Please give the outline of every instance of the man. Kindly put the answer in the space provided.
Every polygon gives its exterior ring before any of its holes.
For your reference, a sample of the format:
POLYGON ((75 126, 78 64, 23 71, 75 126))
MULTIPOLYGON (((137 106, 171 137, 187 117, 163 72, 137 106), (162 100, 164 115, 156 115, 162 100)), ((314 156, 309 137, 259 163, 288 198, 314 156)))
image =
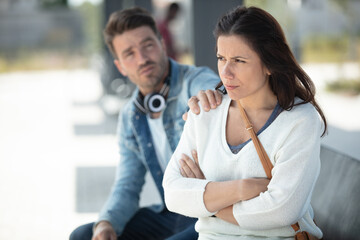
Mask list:
POLYGON ((120 160, 117 168, 116 179, 111 193, 96 223, 91 223, 78 227, 70 236, 71 240, 82 239, 105 240, 128 239, 198 239, 194 227, 195 219, 185 217, 168 211, 165 206, 162 184, 163 173, 169 160, 179 141, 184 123, 181 116, 188 108, 187 103, 189 98, 199 92, 198 98, 194 97, 189 100, 189 104, 197 111, 199 99, 205 110, 215 107, 220 102, 219 95, 207 89, 213 89, 220 80, 209 68, 182 65, 167 57, 164 43, 159 34, 154 20, 149 13, 139 7, 116 12, 111 15, 104 31, 105 40, 115 59, 114 62, 119 71, 137 85, 137 89, 128 103, 122 110, 119 119, 118 132, 120 152, 120 160), (162 204, 145 208, 139 208, 139 197, 147 170, 150 171, 162 199, 162 204))

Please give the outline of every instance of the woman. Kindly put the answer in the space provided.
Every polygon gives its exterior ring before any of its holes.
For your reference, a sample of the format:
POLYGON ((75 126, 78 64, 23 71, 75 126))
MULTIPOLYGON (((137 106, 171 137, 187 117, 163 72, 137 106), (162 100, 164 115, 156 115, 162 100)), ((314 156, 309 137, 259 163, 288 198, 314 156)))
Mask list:
POLYGON ((320 170, 320 137, 326 133, 326 118, 314 98, 315 90, 311 80, 298 64, 291 53, 280 25, 270 14, 256 7, 238 7, 225 15, 218 21, 214 33, 217 43, 218 70, 221 80, 217 88, 223 88, 225 94, 221 105, 216 109, 209 112, 201 111, 200 115, 189 114, 180 142, 165 172, 163 183, 166 203, 169 210, 185 215, 199 218, 196 227, 200 239, 261 239, 267 237, 273 239, 294 239, 295 232, 290 225, 298 222, 302 230, 321 239, 322 233, 313 220, 313 212, 310 202, 313 189, 320 170), (268 155, 273 166, 271 181, 267 180, 264 170, 235 101, 239 100, 268 155))

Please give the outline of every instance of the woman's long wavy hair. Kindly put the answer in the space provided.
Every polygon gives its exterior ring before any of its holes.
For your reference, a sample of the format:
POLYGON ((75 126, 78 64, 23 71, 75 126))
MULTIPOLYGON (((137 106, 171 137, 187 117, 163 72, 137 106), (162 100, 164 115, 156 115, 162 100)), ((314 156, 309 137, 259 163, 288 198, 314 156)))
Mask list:
MULTIPOLYGON (((327 130, 327 122, 324 114, 314 97, 315 95, 315 86, 311 79, 299 65, 295 59, 287 43, 283 30, 275 18, 270 14, 263 10, 256 7, 238 7, 227 13, 218 20, 214 31, 214 35, 217 41, 220 35, 238 35, 246 39, 247 42, 259 56, 262 62, 270 72, 269 82, 272 90, 277 97, 280 106, 286 110, 291 110, 294 106, 310 102, 316 109, 320 115, 324 123, 323 137, 327 130), (295 96, 303 100, 302 102, 295 104, 295 96)), ((223 87, 221 81, 216 88, 223 87)))

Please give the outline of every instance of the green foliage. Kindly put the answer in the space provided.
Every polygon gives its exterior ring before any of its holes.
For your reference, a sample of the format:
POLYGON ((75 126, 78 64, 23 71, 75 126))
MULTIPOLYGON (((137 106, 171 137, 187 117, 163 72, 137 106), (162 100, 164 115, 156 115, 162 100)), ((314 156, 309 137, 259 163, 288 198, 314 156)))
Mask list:
POLYGON ((85 37, 85 45, 83 50, 85 51, 86 55, 90 55, 94 54, 101 52, 103 45, 102 33, 103 23, 103 5, 95 5, 88 2, 84 2, 81 6, 74 8, 79 11, 83 20, 83 26, 85 37))
MULTIPOLYGON (((74 48, 69 42, 69 33, 67 29, 53 29, 47 32, 47 37, 45 42, 40 46, 35 47, 31 46, 22 46, 14 50, 0 49, 0 72, 37 70, 56 69, 64 69, 85 68, 89 66, 89 62, 94 54, 98 54, 103 50, 102 29, 103 22, 102 19, 102 5, 96 5, 86 2, 80 6, 75 7, 71 10, 79 11, 81 15, 84 35, 83 44, 74 48)), ((67 1, 49 0, 42 0, 43 7, 57 7, 61 5, 64 6, 67 1)), ((51 14, 53 9, 50 9, 49 15, 51 14)))
MULTIPOLYGON (((343 36, 313 36, 306 39, 303 44, 303 62, 343 62, 349 60, 350 54, 350 40, 348 36, 341 35, 343 36)), ((358 38, 355 45, 360 46, 360 42, 358 38)), ((351 49, 351 51, 355 51, 355 54, 358 50, 358 47, 354 49, 351 49)))
POLYGON ((359 95, 360 93, 360 79, 349 80, 345 79, 341 79, 336 81, 328 83, 327 82, 326 89, 327 91, 332 92, 339 93, 347 95, 359 95))
POLYGON ((267 4, 268 6, 267 2, 269 1, 265 0, 243 0, 245 6, 254 6, 264 9, 266 9, 267 4))

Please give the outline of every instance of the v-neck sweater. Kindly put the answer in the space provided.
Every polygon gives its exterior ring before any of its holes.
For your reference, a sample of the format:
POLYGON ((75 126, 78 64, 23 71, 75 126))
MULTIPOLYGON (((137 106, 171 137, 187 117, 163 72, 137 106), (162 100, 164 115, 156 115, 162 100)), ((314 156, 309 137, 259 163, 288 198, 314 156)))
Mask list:
MULTIPOLYGON (((266 122, 256 134, 257 135, 261 134, 276 118, 281 112, 283 110, 279 104, 280 103, 277 103, 270 116, 266 122)), ((238 145, 233 146, 233 145, 228 144, 231 150, 234 154, 238 153, 251 139, 248 140, 238 145)))
MULTIPOLYGON (((232 153, 226 140, 226 123, 231 99, 225 95, 220 106, 216 109, 206 112, 202 110, 198 116, 189 112, 180 141, 169 163, 164 176, 163 185, 165 192, 165 201, 169 210, 188 216, 200 218, 196 224, 196 229, 199 233, 199 239, 256 239, 264 237, 281 238, 293 238, 294 232, 290 225, 298 221, 302 230, 306 230, 315 236, 322 237, 322 232, 315 224, 313 220, 313 212, 310 202, 313 189, 320 170, 320 137, 323 126, 321 119, 315 108, 309 103, 295 106, 289 111, 285 110, 265 129, 258 136, 268 155, 274 167, 272 171, 272 179, 269 184, 267 191, 252 199, 233 204, 233 214, 239 225, 234 225, 217 218, 211 217, 214 213, 208 211, 205 206, 203 198, 206 185, 212 181, 224 181, 251 178, 265 178, 267 177, 251 140, 236 154, 232 153), (190 156, 193 149, 197 151, 200 166, 207 180, 182 177, 179 170, 180 166, 179 161, 183 153, 190 156)), ((300 98, 294 101, 299 102, 300 98)))

